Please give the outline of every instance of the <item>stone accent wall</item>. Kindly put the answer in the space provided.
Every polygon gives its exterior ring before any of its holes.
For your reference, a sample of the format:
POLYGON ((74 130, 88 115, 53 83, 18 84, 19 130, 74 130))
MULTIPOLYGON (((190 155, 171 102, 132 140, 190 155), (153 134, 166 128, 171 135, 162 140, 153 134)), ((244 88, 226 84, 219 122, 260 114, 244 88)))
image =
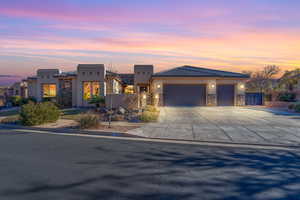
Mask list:
POLYGON ((216 106, 217 104, 217 99, 216 94, 208 94, 207 97, 207 106, 216 106))
POLYGON ((245 95, 243 94, 238 94, 236 97, 236 106, 244 106, 245 104, 245 95))

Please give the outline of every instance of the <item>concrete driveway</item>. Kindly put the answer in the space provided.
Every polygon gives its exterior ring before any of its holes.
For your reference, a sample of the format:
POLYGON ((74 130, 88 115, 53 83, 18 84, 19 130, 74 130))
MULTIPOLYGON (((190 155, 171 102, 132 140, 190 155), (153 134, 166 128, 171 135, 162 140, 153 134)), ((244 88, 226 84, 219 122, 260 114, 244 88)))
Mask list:
POLYGON ((281 111, 256 107, 162 107, 159 122, 155 123, 150 123, 140 128, 132 130, 128 133, 140 136, 152 138, 176 139, 185 140, 203 141, 214 142, 241 143, 254 144, 287 145, 300 145, 300 115, 288 113, 281 111))

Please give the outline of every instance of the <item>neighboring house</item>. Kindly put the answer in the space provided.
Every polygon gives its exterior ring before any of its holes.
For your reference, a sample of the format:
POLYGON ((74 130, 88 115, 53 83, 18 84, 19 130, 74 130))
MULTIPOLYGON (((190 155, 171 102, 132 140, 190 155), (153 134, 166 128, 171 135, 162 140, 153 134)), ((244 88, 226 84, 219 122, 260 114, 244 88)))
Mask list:
POLYGON ((14 83, 13 85, 7 88, 6 89, 5 93, 7 97, 15 96, 19 96, 23 98, 28 98, 28 84, 26 80, 22 80, 24 81, 14 83))
POLYGON ((239 106, 245 105, 245 82, 249 77, 245 74, 188 66, 184 66, 161 72, 155 74, 153 65, 134 65, 134 73, 130 74, 122 74, 111 72, 106 70, 104 64, 79 64, 76 72, 72 72, 64 73, 57 69, 41 69, 37 70, 37 75, 33 77, 29 77, 26 81, 28 85, 28 96, 33 97, 40 101, 45 98, 55 98, 69 99, 71 106, 78 107, 85 107, 89 106, 88 101, 92 96, 97 95, 105 97, 109 96, 122 97, 125 95, 135 95, 138 99, 138 106, 142 107, 149 103, 158 106, 232 106, 236 105, 239 106))
POLYGON ((6 105, 7 97, 7 92, 8 88, 6 87, 1 87, 0 85, 0 107, 2 107, 6 105))
MULTIPOLYGON (((299 75, 289 76, 287 77, 283 76, 277 80, 275 88, 276 88, 272 93, 273 96, 277 96, 281 93, 294 93, 296 96, 296 100, 299 101, 300 101, 300 75, 298 74, 299 75)), ((273 98, 273 100, 276 100, 276 98, 273 98)))

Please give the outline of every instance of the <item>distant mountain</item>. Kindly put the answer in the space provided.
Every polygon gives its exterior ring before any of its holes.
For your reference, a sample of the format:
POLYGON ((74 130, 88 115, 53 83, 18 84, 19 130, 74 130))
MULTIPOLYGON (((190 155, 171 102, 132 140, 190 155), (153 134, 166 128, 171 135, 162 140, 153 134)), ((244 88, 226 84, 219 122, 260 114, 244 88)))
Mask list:
POLYGON ((23 79, 23 77, 14 75, 1 75, 0 73, 0 86, 9 86, 16 82, 17 82, 23 79))

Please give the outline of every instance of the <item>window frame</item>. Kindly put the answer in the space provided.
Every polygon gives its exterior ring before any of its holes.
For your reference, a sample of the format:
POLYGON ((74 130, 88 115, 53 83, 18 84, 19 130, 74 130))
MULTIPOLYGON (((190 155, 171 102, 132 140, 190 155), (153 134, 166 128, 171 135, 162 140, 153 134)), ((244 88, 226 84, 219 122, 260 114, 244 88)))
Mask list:
POLYGON ((87 101, 94 96, 100 96, 100 82, 98 81, 83 81, 82 84, 82 96, 83 100, 87 101))
POLYGON ((57 97, 57 85, 54 83, 43 83, 42 86, 42 97, 45 98, 53 98, 57 97), (53 86, 55 87, 51 89, 51 86, 53 86), (45 87, 49 86, 48 87, 48 88, 45 87), (44 90, 46 89, 47 91, 44 90), (51 95, 52 94, 54 95, 51 95))

